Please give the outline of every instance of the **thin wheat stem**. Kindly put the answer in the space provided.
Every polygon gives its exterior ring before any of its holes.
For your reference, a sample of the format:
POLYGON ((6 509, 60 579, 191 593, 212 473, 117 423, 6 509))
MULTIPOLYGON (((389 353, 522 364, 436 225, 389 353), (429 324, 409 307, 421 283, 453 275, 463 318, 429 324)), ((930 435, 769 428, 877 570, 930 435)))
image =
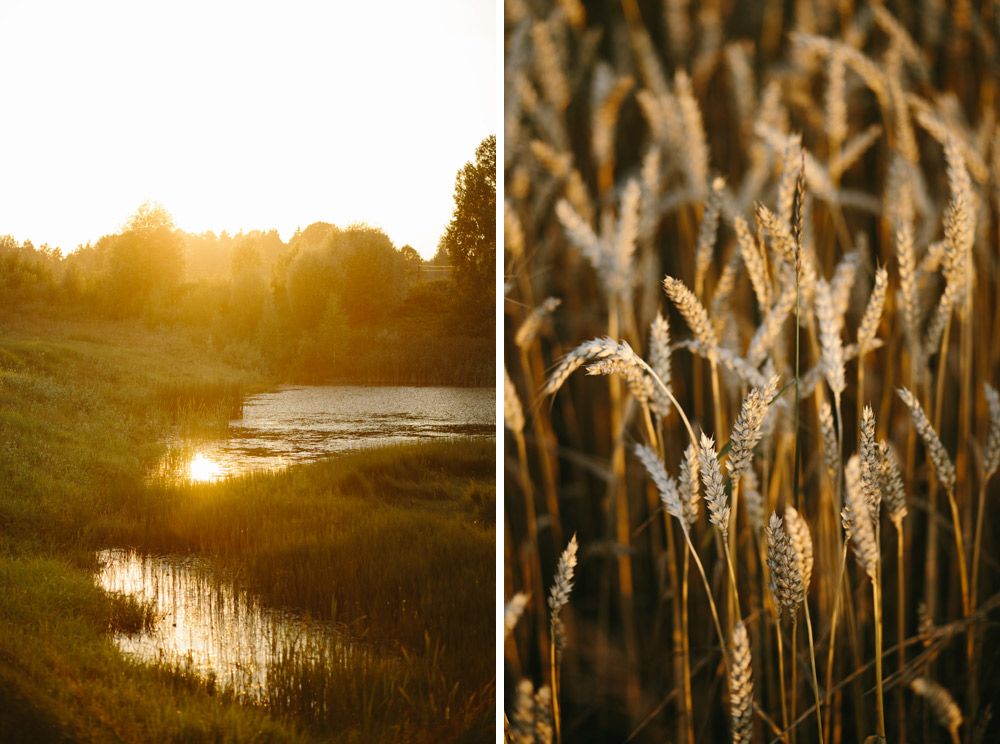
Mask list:
POLYGON ((979 567, 981 551, 982 526, 985 518, 986 490, 987 482, 984 478, 980 484, 979 492, 972 564, 970 597, 972 609, 975 609, 978 605, 978 587, 979 567))
POLYGON ((689 583, 688 578, 690 563, 690 546, 685 542, 684 549, 684 556, 681 597, 682 629, 683 679, 686 717, 686 727, 688 744, 694 744, 693 700, 692 702, 689 629, 688 600, 689 583))
MULTIPOLYGON (((898 594, 897 602, 898 610, 898 623, 897 636, 899 660, 898 665, 900 672, 905 668, 905 613, 904 590, 905 573, 904 556, 904 537, 902 527, 902 517, 895 522, 897 538, 897 572, 898 594)), ((902 686, 898 690, 899 724, 900 740, 905 742, 906 716, 906 711, 903 701, 902 686)))
POLYGON ((654 425, 648 402, 643 401, 641 407, 643 411, 644 422, 647 436, 650 446, 657 448, 657 452, 662 458, 663 454, 660 444, 660 439, 657 435, 657 431, 654 425))
POLYGON ((795 391, 794 414, 794 428, 795 440, 793 461, 794 465, 793 481, 794 491, 794 505, 797 510, 801 510, 799 488, 799 448, 800 444, 799 439, 800 393, 799 387, 800 375, 800 292, 799 277, 800 271, 798 251, 797 245, 796 256, 796 270, 795 274, 796 286, 795 331, 795 391))
POLYGON ((732 587, 732 599, 734 611, 732 617, 732 624, 735 625, 741 618, 739 599, 736 581, 736 576, 734 568, 734 564, 728 542, 724 540, 723 545, 732 587))
POLYGON ((553 641, 550 645, 550 684, 552 692, 552 710, 554 731, 557 744, 561 744, 561 718, 559 700, 560 677, 558 664, 556 658, 556 643, 553 641))
POLYGON ((958 507, 952 488, 946 491, 951 510, 954 527, 954 532, 959 565, 960 581, 962 595, 963 615, 967 617, 971 612, 968 578, 964 547, 964 541, 962 533, 962 527, 958 507))
MULTIPOLYGON (((790 717, 792 721, 796 720, 797 671, 797 639, 798 617, 794 612, 792 626, 792 641, 790 650, 791 672, 790 697, 790 717)), ((796 731, 794 726, 791 731, 791 744, 795 744, 796 738, 796 731)))
POLYGON ((734 605, 735 609, 733 626, 741 619, 741 614, 737 584, 737 577, 733 557, 736 553, 737 511, 739 488, 739 476, 731 479, 731 513, 729 531, 729 543, 727 546, 727 553, 729 557, 730 569, 730 576, 732 584, 734 605))
POLYGON ((785 683, 784 660, 783 645, 781 629, 779 620, 775 625, 776 636, 777 640, 779 663, 779 682, 782 716, 782 737, 786 742, 788 739, 788 728, 789 722, 787 704, 787 695, 785 683))
MULTIPOLYGON (((556 440, 547 418, 542 416, 533 416, 532 425, 535 432, 536 446, 545 484, 546 505, 551 524, 553 544, 557 551, 563 542, 561 520, 559 516, 559 510, 555 469, 552 452, 548 445, 556 440)), ((527 379, 531 381, 536 390, 544 382, 536 371, 542 367, 541 354, 537 339, 527 347, 521 349, 521 362, 527 379)))
POLYGON ((883 691, 882 658, 882 629, 881 606, 881 594, 878 580, 872 582, 875 634, 875 651, 877 698, 878 732, 880 737, 885 740, 884 706, 883 691))
POLYGON ((656 372, 643 362, 643 367, 651 377, 661 388, 671 401, 681 418, 689 435, 691 441, 697 445, 698 440, 695 435, 692 426, 683 409, 667 385, 663 381, 656 372))
POLYGON ((836 494, 834 521, 836 522, 840 517, 840 511, 843 506, 843 467, 841 462, 843 450, 843 423, 841 411, 841 395, 838 391, 834 393, 837 434, 838 439, 837 444, 838 466, 836 471, 835 496, 836 494))
POLYGON ((803 603, 806 618, 806 622, 810 651, 810 656, 812 672, 814 693, 816 704, 816 716, 819 739, 819 744, 823 744, 824 740, 818 681, 816 669, 815 650, 810 615, 808 605, 808 601, 803 603))
MULTIPOLYGON (((935 518, 938 513, 938 483, 932 478, 928 486, 929 517, 925 571, 927 589, 926 601, 929 612, 933 616, 937 615, 938 524, 935 518)), ((943 397, 945 365, 951 324, 951 315, 945 321, 938 362, 938 369, 935 389, 934 426, 935 431, 940 431, 941 409, 943 397)))
MULTIPOLYGON (((685 643, 686 639, 683 635, 686 631, 686 622, 682 621, 682 608, 686 609, 686 600, 683 604, 671 603, 672 623, 671 634, 673 645, 673 672, 676 679, 686 680, 689 676, 684 667, 685 643)), ((679 591, 680 582, 676 557, 676 544, 672 519, 672 515, 668 512, 664 512, 664 523, 667 546, 667 567, 670 584, 671 595, 676 597, 679 591)), ((686 697, 684 701, 686 707, 681 710, 681 714, 678 718, 678 741, 686 740, 684 733, 690 722, 691 709, 686 697)), ((685 542, 684 549, 688 547, 685 542)))
POLYGON ((696 565, 703 580, 713 618, 719 638, 721 651, 725 661, 727 670, 730 664, 729 656, 726 648, 726 644, 718 614, 716 605, 712 596, 711 589, 707 576, 702 563, 691 541, 690 534, 686 528, 684 534, 690 551, 695 561, 696 565))
MULTIPOLYGON (((525 499, 526 513, 530 544, 530 554, 529 561, 535 586, 534 590, 535 596, 544 596, 544 587, 539 556, 539 548, 534 500, 534 493, 527 465, 527 457, 525 440, 521 431, 514 431, 519 461, 519 477, 521 489, 525 499)), ((549 655, 550 649, 546 647, 546 633, 537 633, 539 650, 543 659, 549 655)))
MULTIPOLYGON (((837 620, 840 608, 840 601, 846 567, 848 548, 848 542, 844 540, 837 582, 837 591, 835 595, 831 623, 827 663, 826 686, 827 698, 832 688, 832 681, 836 643, 837 620)), ((826 716, 826 740, 830 741, 832 720, 832 706, 828 700, 826 716)))
MULTIPOLYGON (((626 699, 630 710, 636 709, 640 692, 639 682, 633 666, 638 660, 638 643, 634 609, 634 596, 630 519, 625 468, 625 441, 624 437, 625 419, 622 391, 619 377, 613 376, 608 379, 609 386, 611 414, 610 419, 611 430, 614 434, 612 454, 613 479, 609 485, 614 510, 615 540, 621 548, 617 558, 619 590, 626 651, 630 664, 630 670, 626 679, 626 699)), ((611 302, 609 306, 608 329, 610 338, 617 338, 620 331, 620 314, 617 302, 611 302)))
POLYGON ((857 420, 861 421, 865 399, 864 395, 865 383, 865 371, 863 357, 863 352, 859 352, 857 360, 857 393, 856 397, 857 409, 857 420))

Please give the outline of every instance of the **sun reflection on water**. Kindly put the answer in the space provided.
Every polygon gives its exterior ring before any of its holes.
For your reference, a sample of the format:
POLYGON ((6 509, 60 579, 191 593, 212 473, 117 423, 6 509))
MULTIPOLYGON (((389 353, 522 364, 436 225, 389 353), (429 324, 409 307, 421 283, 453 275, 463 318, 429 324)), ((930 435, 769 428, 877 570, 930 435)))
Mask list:
POLYGON ((339 627, 298 614, 264 607, 243 591, 238 590, 213 570, 209 561, 194 555, 144 556, 132 551, 113 549, 98 552, 101 569, 96 576, 96 584, 105 591, 120 593, 152 605, 158 621, 153 629, 136 634, 115 634, 115 641, 122 650, 143 659, 166 664, 207 679, 216 678, 220 688, 264 702, 270 680, 281 680, 282 669, 291 661, 306 665, 355 664, 360 655, 375 659, 375 650, 343 635, 339 627))
POLYGON ((224 475, 224 471, 218 462, 206 456, 202 453, 197 453, 190 461, 188 469, 191 480, 198 482, 209 482, 214 481, 220 478, 224 475))

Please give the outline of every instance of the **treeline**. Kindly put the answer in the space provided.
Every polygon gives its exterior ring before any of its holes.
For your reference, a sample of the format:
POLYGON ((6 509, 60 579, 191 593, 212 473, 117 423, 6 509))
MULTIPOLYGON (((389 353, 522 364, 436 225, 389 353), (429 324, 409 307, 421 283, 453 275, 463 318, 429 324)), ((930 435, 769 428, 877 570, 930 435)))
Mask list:
MULTIPOLYGON (((121 230, 64 256, 61 251, 0 235, 0 306, 46 306, 58 313, 97 318, 142 318, 147 324, 181 326, 203 333, 227 361, 259 369, 272 377, 297 382, 333 381, 378 384, 492 385, 495 378, 493 302, 461 292, 451 279, 427 280, 426 264, 409 245, 398 250, 381 229, 360 223, 343 228, 317 221, 284 243, 275 230, 235 234, 190 234, 176 229, 168 212, 158 204, 143 204, 121 230)), ((440 251, 433 264, 448 261, 440 251)))

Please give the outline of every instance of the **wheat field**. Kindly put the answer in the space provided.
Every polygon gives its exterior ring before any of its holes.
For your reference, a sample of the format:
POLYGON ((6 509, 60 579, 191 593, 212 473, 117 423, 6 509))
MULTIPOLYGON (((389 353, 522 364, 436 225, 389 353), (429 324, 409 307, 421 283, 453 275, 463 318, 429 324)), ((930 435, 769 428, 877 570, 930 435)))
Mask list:
POLYGON ((502 699, 505 739, 512 742, 946 742, 976 744, 1000 741, 1000 553, 999 546, 1000 383, 1000 128, 998 116, 1000 5, 988 2, 810 0, 615 2, 507 0, 504 4, 504 630, 502 699))

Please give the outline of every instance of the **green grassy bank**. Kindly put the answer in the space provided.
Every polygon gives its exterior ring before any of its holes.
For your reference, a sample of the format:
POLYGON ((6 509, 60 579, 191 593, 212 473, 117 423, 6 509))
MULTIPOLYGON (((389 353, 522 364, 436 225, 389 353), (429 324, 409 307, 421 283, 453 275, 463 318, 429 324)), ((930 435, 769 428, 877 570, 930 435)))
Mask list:
POLYGON ((211 485, 150 485, 145 476, 161 454, 166 431, 206 432, 228 419, 242 394, 267 386, 257 374, 214 361, 207 342, 128 323, 56 323, 23 317, 0 328, 0 585, 0 741, 492 741, 494 498, 493 443, 468 440, 362 452, 276 474, 255 475, 211 485), (220 571, 269 606, 292 607, 338 623, 403 663, 359 662, 355 668, 289 657, 273 670, 273 690, 265 704, 250 706, 180 670, 135 663, 119 654, 110 634, 149 621, 144 607, 94 588, 95 549, 124 545, 150 551, 196 551, 211 558, 220 571))

